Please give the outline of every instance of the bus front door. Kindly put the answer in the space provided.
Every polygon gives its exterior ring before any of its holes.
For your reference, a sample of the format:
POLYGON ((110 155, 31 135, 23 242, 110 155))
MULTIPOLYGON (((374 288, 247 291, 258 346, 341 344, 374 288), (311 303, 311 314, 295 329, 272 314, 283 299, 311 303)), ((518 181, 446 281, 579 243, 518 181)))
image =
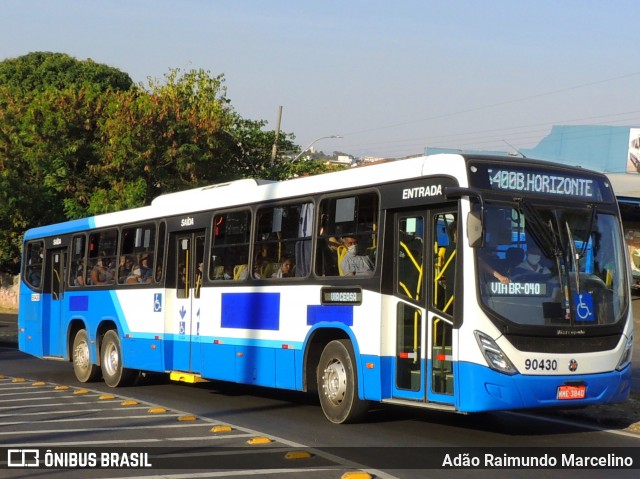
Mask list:
POLYGON ((47 251, 45 278, 45 284, 43 285, 45 289, 43 309, 42 334, 43 336, 43 356, 60 357, 64 356, 62 339, 64 336, 61 330, 63 314, 64 279, 65 275, 66 253, 66 249, 57 249, 47 251))
POLYGON ((168 317, 165 321, 165 329, 171 341, 171 364, 167 365, 173 370, 197 373, 201 371, 200 342, 200 314, 201 305, 200 300, 203 275, 204 240, 205 236, 204 231, 177 234, 172 236, 173 243, 172 247, 175 276, 173 283, 175 287, 172 304, 168 312, 168 317))
POLYGON ((393 263, 394 293, 390 310, 395 312, 395 349, 393 369, 393 396, 400 399, 449 404, 454 403, 453 388, 454 383, 452 314, 454 299, 453 288, 456 259, 455 240, 451 236, 456 224, 456 212, 449 210, 399 212, 395 214, 395 246, 396 258, 393 263))
POLYGON ((426 312, 424 295, 425 287, 425 227, 426 213, 416 212, 404 212, 395 214, 395 247, 396 259, 393 263, 394 293, 390 310, 395 312, 395 352, 393 360, 393 396, 397 398, 424 401, 426 397, 426 391, 424 351, 424 337, 426 312))

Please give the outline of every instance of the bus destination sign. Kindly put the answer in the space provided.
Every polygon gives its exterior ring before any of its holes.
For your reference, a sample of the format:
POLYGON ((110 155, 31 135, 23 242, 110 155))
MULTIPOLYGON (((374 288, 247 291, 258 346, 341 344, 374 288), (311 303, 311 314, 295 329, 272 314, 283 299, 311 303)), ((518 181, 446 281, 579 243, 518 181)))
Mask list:
POLYGON ((588 198, 595 198, 594 180, 587 178, 571 177, 558 174, 553 174, 528 171, 523 171, 508 169, 488 169, 489 184, 492 189, 515 191, 527 193, 535 193, 588 198))
POLYGON ((543 164, 537 166, 530 164, 515 164, 484 161, 472 161, 469 165, 469 181, 471 187, 526 196, 543 196, 561 198, 570 198, 582 200, 613 203, 615 199, 612 189, 604 175, 587 171, 571 171, 561 167, 556 168, 543 164))

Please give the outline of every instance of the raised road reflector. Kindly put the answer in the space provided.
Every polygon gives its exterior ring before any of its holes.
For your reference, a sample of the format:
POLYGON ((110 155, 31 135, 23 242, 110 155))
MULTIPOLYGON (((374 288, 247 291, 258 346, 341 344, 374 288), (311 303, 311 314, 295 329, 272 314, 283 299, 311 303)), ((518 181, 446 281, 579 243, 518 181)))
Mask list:
POLYGON ((228 432, 232 431, 233 428, 231 426, 225 425, 217 425, 219 426, 215 426, 209 431, 212 432, 217 433, 228 432))
POLYGON ((272 440, 266 437, 255 437, 248 440, 247 443, 248 444, 252 445, 267 444, 272 442, 272 440))
POLYGON ((304 459, 309 458, 313 455, 307 451, 290 451, 285 454, 285 459, 291 460, 298 459, 304 459))

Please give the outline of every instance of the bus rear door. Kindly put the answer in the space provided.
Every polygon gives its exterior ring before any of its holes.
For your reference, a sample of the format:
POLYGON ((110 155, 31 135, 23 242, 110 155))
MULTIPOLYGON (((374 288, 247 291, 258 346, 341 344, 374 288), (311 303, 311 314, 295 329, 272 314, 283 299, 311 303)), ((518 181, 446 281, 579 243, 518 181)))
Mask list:
POLYGON ((64 342, 61 328, 64 311, 64 285, 66 257, 67 256, 66 249, 53 249, 46 252, 45 294, 43 296, 43 319, 42 324, 43 356, 62 357, 64 354, 62 350, 64 342))
POLYGON ((201 294, 205 235, 203 230, 172 235, 173 269, 175 276, 172 282, 175 286, 173 294, 168 294, 172 304, 167 305, 167 317, 165 321, 165 332, 171 344, 167 351, 167 367, 176 371, 200 372, 201 368, 200 348, 201 294))

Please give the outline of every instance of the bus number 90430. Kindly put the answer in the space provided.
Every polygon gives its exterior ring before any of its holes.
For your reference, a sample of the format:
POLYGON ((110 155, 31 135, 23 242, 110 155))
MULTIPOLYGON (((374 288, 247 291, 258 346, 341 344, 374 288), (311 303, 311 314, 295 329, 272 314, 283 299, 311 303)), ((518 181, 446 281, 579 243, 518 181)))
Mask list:
POLYGON ((525 370, 542 371, 556 371, 558 367, 558 363, 557 360, 543 359, 539 360, 526 358, 525 361, 525 370))

